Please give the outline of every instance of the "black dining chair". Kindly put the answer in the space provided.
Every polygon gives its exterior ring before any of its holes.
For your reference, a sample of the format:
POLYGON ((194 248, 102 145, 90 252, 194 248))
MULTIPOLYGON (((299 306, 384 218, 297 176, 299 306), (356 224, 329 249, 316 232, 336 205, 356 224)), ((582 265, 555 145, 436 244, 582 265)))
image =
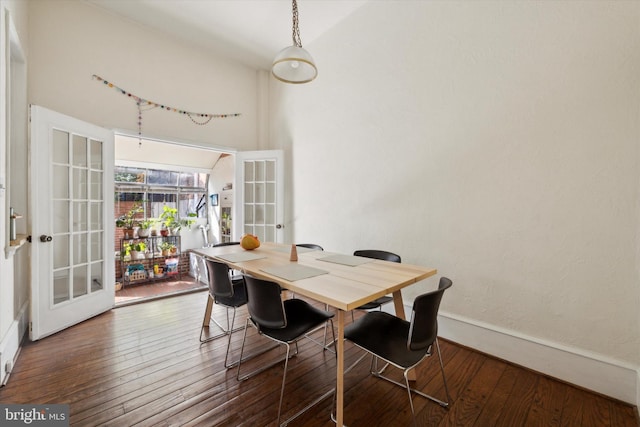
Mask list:
MULTIPOLYGON (((335 351, 329 347, 335 343, 333 341, 327 344, 327 328, 328 324, 325 322, 324 328, 324 332, 323 343, 321 343, 310 336, 306 337, 324 347, 324 349, 333 352, 335 351)), ((320 251, 324 251, 323 247, 317 244, 311 243, 303 243, 301 244, 296 244, 297 247, 300 247, 320 251)), ((325 310, 329 312, 329 308, 328 304, 325 304, 325 310)), ((335 331, 333 331, 333 335, 335 336, 335 331)))
POLYGON ((205 318, 201 327, 200 342, 205 343, 224 336, 228 336, 227 349, 225 359, 225 367, 231 367, 237 362, 230 364, 228 362, 229 351, 232 333, 242 329, 242 327, 234 328, 236 313, 237 308, 247 304, 247 295, 244 281, 244 277, 232 278, 230 268, 224 263, 209 259, 204 259, 208 274, 209 298, 216 304, 220 305, 226 308, 226 317, 227 323, 226 327, 220 324, 211 314, 209 310, 205 311, 205 318), (205 338, 205 329, 209 329, 208 316, 223 331, 220 334, 205 338), (231 309, 232 313, 231 320, 229 317, 231 309))
MULTIPOLYGON (((305 301, 295 298, 283 300, 281 296, 281 288, 277 283, 245 275, 245 280, 248 297, 248 305, 249 316, 245 330, 240 355, 241 361, 246 340, 248 325, 254 326, 259 334, 285 346, 284 369, 278 409, 278 425, 280 425, 280 419, 289 358, 298 353, 298 341, 310 331, 327 322, 332 322, 333 313, 317 309, 305 301), (291 344, 295 344, 295 353, 291 354, 291 344)), ((248 374, 241 375, 241 363, 238 363, 237 372, 237 378, 240 382, 260 373, 283 360, 279 360, 248 374)))
MULTIPOLYGON (((368 312, 356 321, 345 328, 344 335, 345 339, 351 342, 373 356, 370 371, 373 376, 380 378, 407 389, 414 424, 417 426, 411 392, 429 399, 446 408, 450 399, 444 368, 437 336, 438 327, 437 318, 440 303, 445 290, 452 286, 452 280, 442 276, 437 289, 420 295, 414 300, 411 319, 407 321, 385 312, 379 311, 368 312), (409 385, 408 372, 433 353, 434 345, 438 356, 441 371, 447 400, 443 401, 413 388, 409 385), (378 358, 402 370, 405 380, 405 384, 396 381, 384 376, 377 369, 377 362, 378 358)), ((351 370, 362 358, 346 369, 345 373, 351 370)))
POLYGON ((316 250, 322 251, 324 250, 322 246, 316 244, 308 243, 305 243, 301 244, 296 244, 297 247, 299 247, 316 250))
MULTIPOLYGON (((353 255, 363 257, 387 261, 401 263, 401 257, 394 253, 382 250, 356 250, 353 255)), ((381 306, 392 301, 393 297, 386 295, 356 308, 360 310, 364 310, 381 309, 381 306)), ((352 320, 354 320, 353 311, 352 313, 352 320)))

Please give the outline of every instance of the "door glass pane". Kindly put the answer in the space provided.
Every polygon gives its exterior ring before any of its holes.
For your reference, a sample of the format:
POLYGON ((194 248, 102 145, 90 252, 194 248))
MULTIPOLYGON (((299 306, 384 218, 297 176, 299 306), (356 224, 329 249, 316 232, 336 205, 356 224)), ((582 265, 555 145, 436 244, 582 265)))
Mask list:
POLYGON ((83 295, 87 295, 87 284, 88 274, 87 276, 88 265, 81 265, 73 269, 73 297, 76 298, 83 295))
POLYGON ((265 201, 265 184, 263 183, 256 183, 255 186, 255 203, 264 203, 265 201))
POLYGON ((245 209, 244 210, 245 216, 244 220, 245 224, 250 225, 254 224, 253 205, 245 205, 245 209))
POLYGON ((73 170, 73 198, 78 199, 87 199, 87 169, 77 169, 77 168, 73 170))
POLYGON ((61 166, 53 165, 53 180, 52 185, 53 193, 52 195, 54 199, 65 199, 69 197, 69 167, 65 166, 61 166))
POLYGON ((253 162, 246 162, 244 163, 245 181, 253 181, 255 180, 254 175, 254 169, 253 162))
POLYGON ((91 261, 97 261, 102 259, 102 232, 95 232, 91 234, 91 261))
POLYGON ((65 200, 61 201, 53 201, 53 234, 68 233, 69 231, 69 202, 65 200))
POLYGON ((255 223, 258 224, 264 224, 265 222, 264 205, 256 205, 255 208, 255 223))
POLYGON ((91 177, 90 190, 89 198, 93 200, 102 200, 102 176, 103 176, 102 172, 91 171, 90 176, 91 177))
POLYGON ((52 158, 55 163, 69 164, 69 133, 55 129, 54 128, 52 136, 52 158))
POLYGON ((87 202, 73 202, 73 231, 87 231, 88 227, 87 210, 88 205, 87 202))
POLYGON ((257 181, 264 181, 265 179, 265 174, 264 161, 256 161, 255 164, 255 175, 254 180, 257 181))
POLYGON ((91 292, 95 292, 100 290, 104 288, 103 281, 103 263, 101 262, 91 263, 91 292))
POLYGON ((69 292, 69 269, 65 269, 63 270, 55 271, 53 274, 53 299, 54 305, 65 301, 68 301, 70 297, 69 292))
POLYGON ((102 159, 103 161, 102 154, 102 141, 92 140, 90 142, 90 167, 94 169, 103 170, 102 159))
POLYGON ((102 216, 103 202, 90 202, 90 215, 91 217, 90 222, 90 226, 91 230, 102 230, 102 216))
POLYGON ((276 199, 276 188, 275 183, 267 183, 266 186, 265 202, 268 203, 274 203, 276 202, 275 197, 276 199))
POLYGON ((244 198, 246 203, 253 203, 254 201, 254 184, 252 183, 245 183, 245 185, 244 198))
POLYGON ((63 235, 55 235, 51 243, 53 246, 53 259, 54 269, 60 269, 58 268, 68 267, 70 264, 69 251, 70 253, 69 240, 69 235, 63 233, 63 235))
POLYGON ((73 141, 73 166, 87 167, 87 138, 77 135, 73 135, 72 139, 73 141))
POLYGON ((270 182, 274 182, 276 179, 276 162, 274 161, 266 161, 265 166, 265 180, 270 182))
POLYGON ((74 235, 74 245, 73 249, 74 257, 74 265, 76 264, 87 263, 87 254, 88 250, 87 243, 87 239, 88 235, 85 233, 81 233, 83 234, 78 234, 74 235))
POLYGON ((254 229, 254 233, 258 238, 261 241, 265 242, 267 241, 265 238, 265 227, 263 226, 255 226, 254 229))

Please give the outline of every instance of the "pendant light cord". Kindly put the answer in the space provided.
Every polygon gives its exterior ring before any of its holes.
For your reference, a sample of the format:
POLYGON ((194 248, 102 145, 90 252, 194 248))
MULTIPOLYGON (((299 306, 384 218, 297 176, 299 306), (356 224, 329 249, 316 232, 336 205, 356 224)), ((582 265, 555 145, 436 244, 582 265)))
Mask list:
POLYGON ((302 48, 302 44, 301 41, 299 28, 298 24, 299 22, 297 0, 292 0, 293 22, 293 35, 292 33, 293 44, 298 47, 302 48))

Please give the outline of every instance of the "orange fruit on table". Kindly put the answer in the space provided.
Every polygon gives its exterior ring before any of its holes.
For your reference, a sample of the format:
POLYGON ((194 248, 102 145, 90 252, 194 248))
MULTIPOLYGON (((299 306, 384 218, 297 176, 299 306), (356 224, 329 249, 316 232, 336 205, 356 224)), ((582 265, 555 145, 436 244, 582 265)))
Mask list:
POLYGON ((257 236, 250 234, 245 234, 242 238, 240 242, 241 247, 246 250, 252 250, 257 248, 260 246, 260 242, 257 236))

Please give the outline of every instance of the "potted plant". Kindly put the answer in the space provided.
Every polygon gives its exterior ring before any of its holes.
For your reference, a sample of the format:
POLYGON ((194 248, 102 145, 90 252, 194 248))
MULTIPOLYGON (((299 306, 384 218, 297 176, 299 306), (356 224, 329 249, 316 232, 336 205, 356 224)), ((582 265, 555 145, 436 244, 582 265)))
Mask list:
POLYGON ((171 247, 176 245, 174 245, 172 244, 167 241, 164 241, 159 244, 159 247, 162 252, 162 256, 169 256, 171 247))
POLYGON ((171 230, 173 232, 179 230, 180 226, 177 216, 177 208, 173 208, 166 205, 163 207, 163 211, 160 215, 160 222, 161 220, 163 225, 163 229, 171 230))
POLYGON ((139 224, 139 220, 135 217, 139 214, 143 212, 143 208, 141 203, 137 202, 133 204, 130 210, 123 215, 116 219, 116 226, 124 228, 124 238, 129 239, 134 238, 134 228, 139 224))
POLYGON ((131 244, 129 243, 123 243, 122 249, 120 254, 122 262, 123 261, 127 261, 131 259, 130 250, 131 252, 131 244))
POLYGON ((155 222, 155 218, 149 218, 139 222, 138 235, 139 237, 144 238, 148 237, 151 231, 151 229, 155 222))
POLYGON ((143 242, 138 242, 131 245, 131 255, 132 259, 144 259, 145 257, 146 244, 143 242))
POLYGON ((197 214, 193 213, 189 213, 186 218, 182 218, 178 221, 179 223, 179 227, 177 228, 185 227, 190 230, 193 225, 196 221, 197 214))

